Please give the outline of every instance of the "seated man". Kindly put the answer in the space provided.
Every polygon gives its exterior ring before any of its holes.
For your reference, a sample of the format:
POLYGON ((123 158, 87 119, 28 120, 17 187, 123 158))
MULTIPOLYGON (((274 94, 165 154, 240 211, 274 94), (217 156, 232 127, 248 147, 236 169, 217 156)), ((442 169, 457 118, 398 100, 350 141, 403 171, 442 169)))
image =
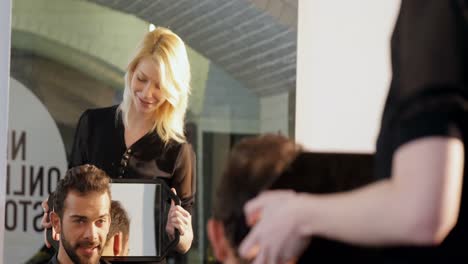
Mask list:
POLYGON ((290 140, 281 136, 271 135, 267 135, 256 138, 245 139, 235 146, 232 151, 222 176, 216 190, 213 207, 213 217, 208 221, 207 232, 216 258, 223 263, 237 263, 241 262, 237 253, 237 249, 241 241, 247 234, 249 229, 244 219, 243 207, 246 202, 257 195, 261 191, 269 188, 274 181, 287 167, 300 151, 300 148, 290 140))
POLYGON ((119 201, 114 201, 114 199, 111 203, 111 223, 109 231, 102 255, 103 256, 128 256, 129 247, 128 249, 130 221, 127 213, 119 201))
MULTIPOLYGON (((337 191, 345 191, 368 183, 371 179, 367 177, 357 177, 349 174, 358 169, 365 175, 370 175, 370 164, 365 161, 348 157, 342 157, 305 152, 294 142, 282 136, 276 135, 264 135, 257 137, 244 139, 233 148, 216 190, 213 205, 213 217, 208 221, 207 232, 216 258, 223 263, 243 263, 248 261, 240 259, 237 252, 239 244, 247 235, 250 229, 246 222, 243 209, 246 202, 263 191, 269 189, 291 189, 297 192, 326 193, 337 191)), ((315 238, 309 245, 300 245, 304 249, 309 246, 303 255, 298 259, 291 260, 291 262, 306 263, 340 263, 344 262, 377 263, 378 250, 362 248, 321 238, 315 238)), ((283 204, 279 200, 278 207, 291 205, 283 204)), ((291 241, 292 245, 298 241, 291 241)))
POLYGON ((53 200, 53 211, 50 215, 52 224, 56 231, 60 235, 59 252, 50 260, 49 264, 69 264, 88 263, 92 264, 101 263, 106 263, 100 259, 109 229, 111 220, 110 211, 111 201, 110 184, 110 179, 105 172, 92 165, 83 165, 72 168, 68 170, 64 178, 59 181, 53 200))

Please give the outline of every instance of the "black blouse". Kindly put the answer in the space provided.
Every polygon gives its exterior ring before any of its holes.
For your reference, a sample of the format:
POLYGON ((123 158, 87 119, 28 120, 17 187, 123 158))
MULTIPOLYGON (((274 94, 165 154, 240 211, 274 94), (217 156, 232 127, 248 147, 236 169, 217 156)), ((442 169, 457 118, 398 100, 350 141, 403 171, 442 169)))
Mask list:
POLYGON ((465 162, 461 205, 457 224, 440 246, 434 247, 403 247, 387 249, 385 253, 387 263, 466 263, 468 259, 468 200, 467 155, 468 124, 467 47, 467 22, 463 20, 463 12, 455 0, 403 0, 398 20, 392 38, 392 64, 393 78, 385 106, 375 154, 375 173, 379 179, 391 177, 394 154, 399 147, 411 141, 428 136, 457 137, 464 142, 465 162))
POLYGON ((117 114, 117 106, 111 107, 86 110, 80 118, 77 127, 69 164, 70 167, 89 163, 101 168, 112 178, 147 178, 160 177, 171 187, 175 188, 184 208, 191 213, 193 204, 196 185, 196 169, 195 154, 190 144, 171 141, 166 146, 156 132, 148 133, 128 148, 126 148, 124 136, 124 127, 121 114, 117 114))

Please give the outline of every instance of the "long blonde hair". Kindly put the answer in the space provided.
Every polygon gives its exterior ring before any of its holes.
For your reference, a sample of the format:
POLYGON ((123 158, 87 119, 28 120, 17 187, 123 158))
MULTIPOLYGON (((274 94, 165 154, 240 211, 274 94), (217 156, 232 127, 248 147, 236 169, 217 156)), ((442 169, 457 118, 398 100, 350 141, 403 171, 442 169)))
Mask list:
POLYGON ((157 27, 156 29, 146 34, 143 40, 138 47, 135 54, 127 66, 127 71, 125 75, 125 87, 123 95, 123 100, 119 106, 125 127, 128 127, 128 119, 129 111, 133 103, 131 97, 130 83, 136 67, 142 58, 150 57, 157 64, 160 77, 160 87, 165 101, 155 110, 154 117, 154 122, 150 132, 156 131, 166 145, 171 140, 181 143, 186 141, 184 130, 184 121, 188 103, 188 97, 190 93, 190 78, 191 80, 190 66, 184 42, 177 35, 167 28, 157 27))

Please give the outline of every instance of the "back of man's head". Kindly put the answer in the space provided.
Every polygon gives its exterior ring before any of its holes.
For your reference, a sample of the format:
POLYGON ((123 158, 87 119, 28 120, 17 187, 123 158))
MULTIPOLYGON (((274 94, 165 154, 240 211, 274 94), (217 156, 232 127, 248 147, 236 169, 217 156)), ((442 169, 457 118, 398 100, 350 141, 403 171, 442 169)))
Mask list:
POLYGON ((111 198, 110 183, 110 178, 104 171, 92 165, 88 164, 74 167, 68 170, 64 178, 60 180, 54 193, 53 206, 53 210, 62 218, 63 216, 65 200, 70 191, 75 191, 81 195, 85 195, 91 192, 106 193, 109 195, 109 199, 111 198))
POLYGON ((109 238, 113 236, 119 232, 122 232, 127 238, 129 234, 130 222, 127 212, 119 201, 112 200, 111 205, 111 220, 112 220, 108 235, 107 237, 109 238))
MULTIPOLYGON (((262 136, 244 139, 234 146, 229 157, 226 167, 217 187, 214 199, 213 210, 213 220, 222 224, 225 238, 233 249, 237 249, 241 241, 247 234, 249 230, 244 218, 243 208, 246 202, 254 197, 264 190, 268 189, 275 180, 281 174, 300 152, 300 148, 292 141, 280 135, 267 134, 262 136)), ((215 242, 210 237, 213 245, 215 242)))
POLYGON ((127 211, 123 208, 122 204, 118 201, 113 200, 111 203, 111 223, 107 237, 107 239, 103 253, 103 256, 124 256, 128 254, 128 243, 130 228, 130 220, 128 216, 127 211))

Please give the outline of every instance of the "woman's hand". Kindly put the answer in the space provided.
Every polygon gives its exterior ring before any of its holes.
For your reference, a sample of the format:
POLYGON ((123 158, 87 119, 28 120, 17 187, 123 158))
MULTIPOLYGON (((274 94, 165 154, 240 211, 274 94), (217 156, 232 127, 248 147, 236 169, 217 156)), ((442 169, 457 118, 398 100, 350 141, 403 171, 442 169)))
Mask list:
MULTIPOLYGON (((191 216, 184 208, 179 205, 175 205, 174 201, 171 201, 171 206, 168 214, 168 218, 166 227, 166 231, 170 238, 173 239, 174 237, 175 229, 179 229, 180 236, 182 236, 186 233, 188 228, 191 227, 191 216)), ((176 192, 174 188, 170 188, 172 189, 170 190, 176 194, 176 192)))
POLYGON ((302 209, 307 206, 301 195, 293 191, 269 191, 261 194, 247 203, 244 208, 248 225, 254 226, 239 247, 239 252, 241 256, 247 259, 255 259, 253 263, 286 263, 300 256, 310 241, 310 237, 302 227, 307 219, 303 219, 302 209))
POLYGON ((49 214, 48 198, 46 198, 42 203, 41 205, 43 209, 44 213, 41 223, 41 224, 44 229, 44 242, 48 249, 49 247, 50 249, 51 245, 47 239, 47 229, 52 228, 52 235, 53 239, 58 241, 59 239, 59 234, 56 233, 54 228, 52 227, 52 223, 51 223, 49 214))
MULTIPOLYGON (((170 239, 174 239, 175 233, 175 229, 179 230, 180 236, 180 240, 177 246, 177 250, 181 253, 185 253, 190 248, 193 237, 192 223, 191 214, 179 205, 175 205, 174 201, 172 201, 170 209, 168 214, 168 218, 166 226, 166 231, 170 239)), ((171 191, 177 194, 175 189, 171 187, 171 191)))

